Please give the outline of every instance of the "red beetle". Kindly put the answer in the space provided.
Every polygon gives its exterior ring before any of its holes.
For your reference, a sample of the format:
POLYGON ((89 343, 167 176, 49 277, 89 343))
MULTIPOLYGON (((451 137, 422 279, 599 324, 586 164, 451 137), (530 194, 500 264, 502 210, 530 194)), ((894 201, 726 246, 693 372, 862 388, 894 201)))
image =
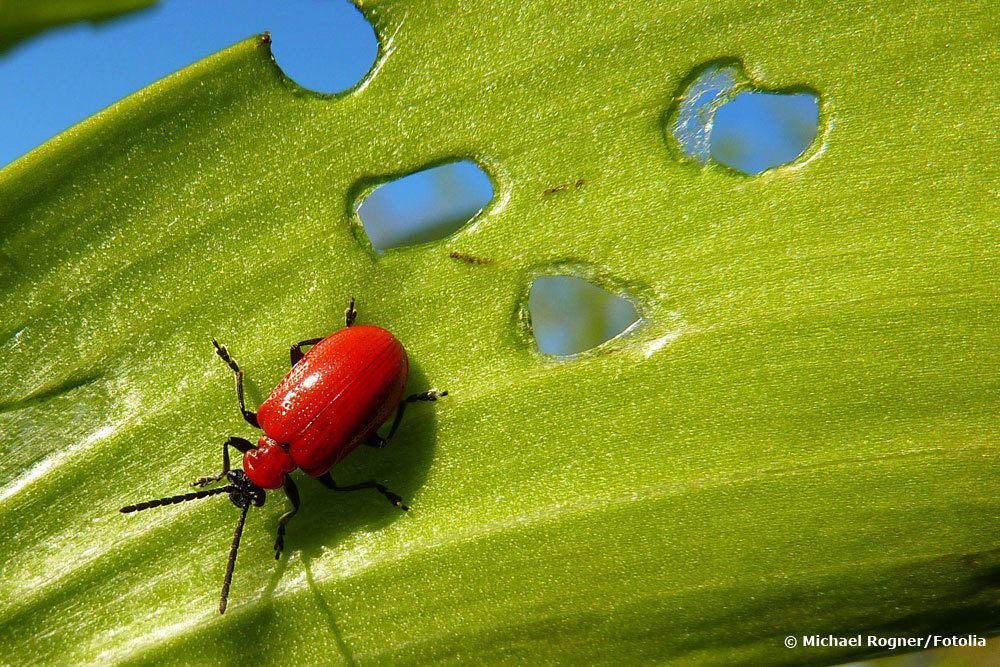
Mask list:
POLYGON ((299 491, 289 474, 297 468, 318 479, 325 487, 338 492, 373 488, 402 510, 409 510, 400 497, 374 480, 338 487, 328 470, 361 444, 384 448, 398 429, 406 403, 435 400, 448 392, 429 391, 402 398, 409 370, 407 354, 401 343, 388 330, 372 325, 354 325, 357 314, 353 297, 346 312, 346 327, 325 338, 310 339, 293 345, 290 350, 292 368, 255 413, 246 409, 243 387, 243 371, 225 348, 212 339, 218 355, 235 373, 238 404, 245 421, 264 432, 256 445, 239 437, 229 437, 223 445, 223 470, 220 474, 198 478, 191 486, 205 487, 227 477, 230 485, 144 502, 122 508, 122 514, 227 493, 234 504, 242 510, 234 535, 221 594, 219 611, 224 614, 240 541, 249 506, 263 506, 267 489, 282 488, 294 508, 279 518, 274 558, 281 557, 286 526, 300 507, 299 491), (230 470, 229 446, 243 453, 243 470, 230 470), (388 434, 383 439, 376 431, 396 412, 388 434), (312 345, 307 353, 301 349, 312 345))

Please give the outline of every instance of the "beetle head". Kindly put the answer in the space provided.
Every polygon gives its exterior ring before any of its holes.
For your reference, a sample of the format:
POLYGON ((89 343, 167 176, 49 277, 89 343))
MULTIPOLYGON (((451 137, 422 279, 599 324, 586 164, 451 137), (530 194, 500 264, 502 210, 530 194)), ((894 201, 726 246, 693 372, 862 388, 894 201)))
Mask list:
POLYGON ((252 504, 258 507, 262 506, 266 499, 266 494, 265 490, 253 483, 247 476, 243 470, 231 470, 226 474, 232 488, 229 492, 229 496, 234 505, 240 508, 244 508, 248 507, 252 504))

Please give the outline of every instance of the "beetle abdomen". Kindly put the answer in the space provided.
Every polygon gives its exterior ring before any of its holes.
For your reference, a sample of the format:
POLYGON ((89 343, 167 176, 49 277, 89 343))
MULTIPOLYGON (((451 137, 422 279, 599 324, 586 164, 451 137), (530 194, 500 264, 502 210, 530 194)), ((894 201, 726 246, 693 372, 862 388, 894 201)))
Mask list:
POLYGON ((308 474, 315 476, 323 474, 383 424, 399 405, 408 376, 408 360, 402 344, 387 330, 372 325, 355 325, 335 332, 310 349, 277 386, 258 410, 258 420, 265 433, 276 441, 287 445, 293 461, 308 474))

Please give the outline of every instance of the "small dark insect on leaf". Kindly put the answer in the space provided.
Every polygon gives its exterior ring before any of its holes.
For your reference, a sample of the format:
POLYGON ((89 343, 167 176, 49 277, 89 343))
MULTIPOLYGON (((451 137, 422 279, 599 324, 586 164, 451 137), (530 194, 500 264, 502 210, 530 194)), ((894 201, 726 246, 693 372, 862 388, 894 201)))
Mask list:
POLYGON ((492 264, 494 260, 487 258, 456 251, 449 252, 449 257, 462 261, 466 263, 479 265, 492 264))
POLYGON ((585 183, 584 179, 580 178, 573 182, 561 184, 544 189, 543 195, 547 196, 570 189, 571 188, 576 189, 582 187, 585 183))

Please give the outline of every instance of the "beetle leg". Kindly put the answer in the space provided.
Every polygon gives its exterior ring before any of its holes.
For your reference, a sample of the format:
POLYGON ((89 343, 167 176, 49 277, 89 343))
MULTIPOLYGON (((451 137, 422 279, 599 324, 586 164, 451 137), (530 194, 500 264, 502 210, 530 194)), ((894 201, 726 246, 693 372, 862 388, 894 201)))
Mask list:
POLYGON ((357 317, 357 311, 355 308, 355 298, 352 296, 348 307, 345 312, 345 326, 349 327, 353 325, 357 317))
POLYGON ((352 485, 344 486, 338 486, 328 472, 316 478, 326 487, 331 490, 341 492, 347 492, 365 489, 374 489, 384 496, 390 503, 404 511, 408 511, 410 508, 402 502, 402 498, 374 480, 370 480, 352 485))
POLYGON ((230 437, 224 442, 223 449, 223 468, 222 472, 216 475, 200 477, 194 482, 190 486, 201 487, 207 486, 220 480, 229 472, 231 468, 229 452, 229 447, 233 447, 243 454, 249 451, 256 448, 252 443, 244 439, 236 437, 230 437))
POLYGON ((305 356, 301 348, 305 346, 311 346, 321 342, 324 338, 315 338, 302 341, 291 346, 290 351, 290 360, 293 367, 305 356))
POLYGON ((283 486, 284 491, 289 500, 293 504, 293 509, 281 516, 279 520, 276 541, 274 545, 275 553, 275 560, 279 559, 284 546, 284 536, 287 524, 295 515, 299 509, 300 505, 300 500, 299 493, 295 484, 289 475, 286 474, 283 486))
POLYGON ((256 413, 246 409, 245 402, 243 384, 244 374, 235 359, 231 358, 227 349, 224 345, 220 345, 213 337, 212 342, 216 349, 218 355, 234 372, 236 376, 236 390, 241 413, 246 421, 256 428, 260 428, 257 418, 256 413))
POLYGON ((401 422, 405 408, 408 403, 419 402, 424 401, 433 402, 440 398, 448 395, 447 391, 430 390, 425 392, 408 396, 400 402, 388 434, 384 437, 380 436, 376 433, 373 434, 366 439, 365 444, 370 447, 383 448, 387 446, 397 431, 401 422))

